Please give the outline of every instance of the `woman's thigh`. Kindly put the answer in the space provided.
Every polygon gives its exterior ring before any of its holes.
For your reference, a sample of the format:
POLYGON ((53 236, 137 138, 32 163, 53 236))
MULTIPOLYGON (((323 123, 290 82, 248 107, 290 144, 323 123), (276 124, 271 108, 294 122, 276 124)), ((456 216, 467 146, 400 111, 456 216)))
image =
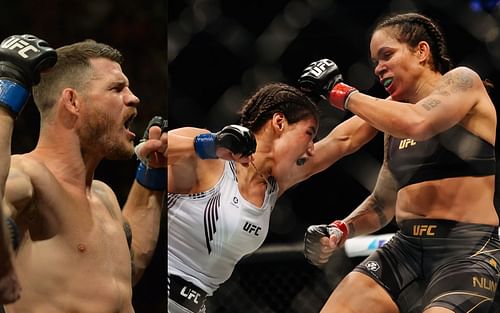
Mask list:
POLYGON ((391 298, 384 288, 377 283, 370 277, 362 273, 356 272, 351 272, 344 278, 334 290, 322 309, 320 313, 399 313, 398 307, 391 298))

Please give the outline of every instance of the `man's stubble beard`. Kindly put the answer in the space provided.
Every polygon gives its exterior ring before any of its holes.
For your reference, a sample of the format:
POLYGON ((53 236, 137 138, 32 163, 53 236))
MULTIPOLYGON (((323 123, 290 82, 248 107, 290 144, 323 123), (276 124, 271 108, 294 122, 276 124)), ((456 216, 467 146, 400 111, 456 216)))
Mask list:
POLYGON ((82 150, 89 152, 94 151, 95 153, 102 154, 103 158, 110 160, 128 160, 134 155, 133 142, 127 144, 123 138, 116 138, 121 130, 116 130, 111 127, 116 124, 111 123, 109 119, 102 118, 102 114, 100 118, 92 119, 82 127, 79 130, 79 137, 81 142, 82 150))

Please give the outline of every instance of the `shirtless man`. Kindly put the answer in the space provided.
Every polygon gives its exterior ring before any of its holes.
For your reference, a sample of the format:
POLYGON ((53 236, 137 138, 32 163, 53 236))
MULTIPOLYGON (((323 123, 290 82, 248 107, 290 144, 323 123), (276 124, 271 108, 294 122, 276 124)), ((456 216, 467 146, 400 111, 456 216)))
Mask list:
POLYGON ((132 284, 137 281, 153 254, 158 236, 162 197, 166 183, 166 134, 157 126, 150 127, 147 142, 136 151, 142 159, 149 159, 148 168, 141 163, 126 203, 122 212, 114 192, 104 183, 93 179, 94 171, 102 159, 127 159, 133 156, 135 134, 129 130, 130 123, 137 113, 138 99, 129 88, 129 82, 120 65, 122 57, 119 51, 107 45, 88 40, 59 48, 56 53, 42 40, 30 35, 16 36, 6 38, 0 47, 0 86, 7 86, 0 94, 0 193, 3 197, 1 208, 3 214, 16 223, 19 236, 15 254, 8 254, 0 247, 2 263, 12 261, 15 272, 7 271, 11 289, 1 301, 11 304, 5 306, 6 312, 36 313, 85 312, 134 312, 132 305, 132 284), (32 85, 34 100, 41 114, 41 124, 39 140, 34 150, 26 154, 10 156, 10 144, 15 118, 25 103, 32 85), (39 69, 55 64, 53 68, 41 74, 39 85, 39 69), (21 289, 15 288, 16 275, 21 289))

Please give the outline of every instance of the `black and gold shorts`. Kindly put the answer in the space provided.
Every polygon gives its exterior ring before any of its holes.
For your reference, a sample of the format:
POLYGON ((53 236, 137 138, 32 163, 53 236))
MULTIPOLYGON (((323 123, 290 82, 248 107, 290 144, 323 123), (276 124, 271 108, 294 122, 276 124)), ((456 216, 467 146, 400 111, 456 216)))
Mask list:
POLYGON ((456 312, 488 312, 493 303, 500 276, 500 244, 497 227, 487 225, 460 223, 452 221, 423 219, 405 221, 400 224, 400 230, 384 245, 359 264, 354 270, 368 275, 384 287, 397 304, 401 312, 421 312, 427 308, 436 306, 447 308, 456 312))

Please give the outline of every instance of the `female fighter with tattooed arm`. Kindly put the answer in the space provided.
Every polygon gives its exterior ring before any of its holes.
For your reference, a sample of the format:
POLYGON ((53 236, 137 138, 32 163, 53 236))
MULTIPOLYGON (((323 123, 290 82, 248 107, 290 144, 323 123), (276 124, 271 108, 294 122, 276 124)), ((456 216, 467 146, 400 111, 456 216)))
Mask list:
POLYGON ((356 150, 375 136, 376 130, 358 117, 354 117, 339 125, 320 141, 313 143, 318 127, 318 114, 316 106, 300 90, 281 83, 271 83, 264 86, 245 102, 241 113, 241 125, 229 125, 217 133, 210 133, 202 129, 188 127, 171 130, 168 134, 168 253, 169 295, 168 308, 170 313, 189 312, 203 312, 205 298, 210 295, 225 281, 229 278, 237 262, 244 256, 254 251, 263 243, 268 231, 270 214, 278 197, 292 186, 325 169, 341 157, 356 150))
POLYGON ((500 244, 498 237, 498 217, 494 207, 496 114, 494 106, 483 83, 477 73, 466 67, 451 68, 442 34, 434 21, 420 14, 408 13, 386 18, 376 25, 371 37, 370 50, 375 66, 375 73, 391 97, 385 101, 360 93, 354 88, 342 82, 342 78, 328 73, 334 62, 326 59, 311 63, 299 80, 304 90, 323 94, 337 108, 349 110, 386 134, 384 160, 374 192, 343 221, 309 227, 305 237, 305 255, 314 264, 326 263, 334 249, 342 245, 346 238, 373 232, 383 227, 395 216, 400 229, 390 241, 371 255, 346 276, 336 288, 321 312, 389 313, 394 312, 488 312, 492 304, 499 278, 500 244))

